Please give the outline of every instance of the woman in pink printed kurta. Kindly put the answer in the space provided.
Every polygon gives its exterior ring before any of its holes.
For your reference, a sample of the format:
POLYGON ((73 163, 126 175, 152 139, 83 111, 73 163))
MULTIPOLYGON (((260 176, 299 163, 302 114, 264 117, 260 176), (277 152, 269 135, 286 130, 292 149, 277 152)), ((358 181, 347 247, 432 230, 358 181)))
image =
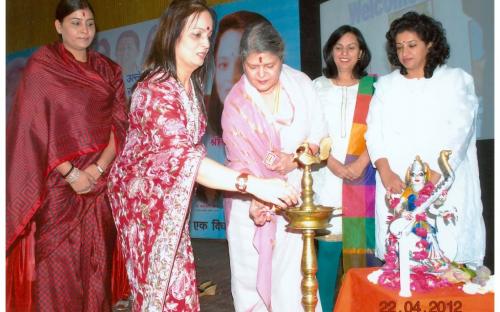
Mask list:
POLYGON ((139 291, 134 299, 136 304, 155 298, 160 301, 167 283, 167 273, 163 277, 161 273, 172 270, 177 286, 169 289, 170 304, 183 304, 179 306, 175 305, 175 311, 183 311, 198 305, 196 293, 194 263, 186 219, 191 193, 200 161, 205 155, 205 150, 200 141, 205 128, 205 122, 196 99, 190 100, 181 84, 171 77, 166 82, 144 81, 138 84, 132 97, 129 131, 125 148, 112 172, 110 194, 115 207, 120 208, 114 210, 116 224, 123 234, 122 238, 127 250, 127 267, 133 289, 139 291), (155 275, 155 287, 148 289, 149 274, 155 275), (171 259, 177 255, 175 265, 167 259, 171 259), (151 294, 150 298, 143 298, 147 294, 151 294), (177 302, 179 298, 185 302, 177 302))
MULTIPOLYGON (((188 220, 190 201, 195 182, 220 190, 247 192, 257 197, 283 207, 297 202, 298 193, 284 181, 277 179, 261 179, 229 169, 205 157, 205 148, 200 142, 206 126, 201 100, 206 69, 205 58, 209 51, 213 22, 211 12, 204 0, 174 0, 163 15, 142 75, 132 95, 129 120, 130 124, 125 145, 110 173, 108 187, 112 211, 121 240, 133 297, 133 311, 199 311, 193 255, 189 235, 188 220)), ((256 215, 259 211, 250 211, 256 215)))

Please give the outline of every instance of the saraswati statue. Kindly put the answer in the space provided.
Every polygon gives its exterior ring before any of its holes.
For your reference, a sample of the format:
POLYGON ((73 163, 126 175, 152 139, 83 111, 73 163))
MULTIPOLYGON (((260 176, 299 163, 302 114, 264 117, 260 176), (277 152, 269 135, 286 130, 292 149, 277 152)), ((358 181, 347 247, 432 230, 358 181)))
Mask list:
POLYGON ((456 220, 456 209, 443 206, 448 191, 453 184, 454 173, 448 163, 449 156, 452 151, 442 151, 438 161, 443 177, 436 186, 430 180, 430 168, 417 156, 407 171, 405 180, 407 187, 401 195, 387 197, 387 206, 393 213, 389 220, 389 228, 386 243, 385 265, 379 270, 372 273, 371 280, 375 275, 378 284, 400 289, 399 295, 403 297, 410 297, 412 290, 423 291, 450 285, 449 280, 440 277, 449 269, 456 254, 457 244, 451 232, 456 220))

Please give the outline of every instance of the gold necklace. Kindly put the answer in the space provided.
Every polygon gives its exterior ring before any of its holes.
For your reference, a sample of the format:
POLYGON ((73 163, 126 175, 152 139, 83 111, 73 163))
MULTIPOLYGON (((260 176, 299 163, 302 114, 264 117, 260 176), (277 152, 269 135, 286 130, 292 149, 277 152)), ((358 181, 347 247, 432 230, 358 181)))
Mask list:
POLYGON ((273 107, 273 114, 277 114, 278 110, 279 110, 280 102, 280 92, 281 88, 279 82, 277 86, 277 91, 275 93, 273 107))

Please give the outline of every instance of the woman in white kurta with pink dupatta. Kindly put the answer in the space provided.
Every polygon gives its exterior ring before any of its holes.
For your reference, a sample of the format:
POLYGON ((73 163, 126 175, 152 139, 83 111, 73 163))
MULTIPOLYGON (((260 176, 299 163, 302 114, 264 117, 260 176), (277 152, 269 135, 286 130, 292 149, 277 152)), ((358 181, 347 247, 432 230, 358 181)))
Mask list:
MULTIPOLYGON (((306 141, 317 147, 324 134, 324 123, 318 98, 310 80, 306 75, 283 64, 283 41, 271 24, 261 23, 246 30, 242 37, 240 54, 245 73, 226 98, 222 118, 223 138, 225 143, 229 167, 241 171, 245 171, 260 177, 284 177, 291 184, 300 189, 302 170, 297 169, 297 165, 292 159, 297 146, 306 141)), ((239 194, 230 194, 225 201, 226 216, 232 280, 232 292, 236 311, 303 311, 301 300, 301 268, 302 240, 301 233, 294 233, 286 229, 287 222, 282 215, 273 215, 266 203, 254 201, 252 197, 239 194), (262 209, 269 213, 262 218, 252 220, 248 214, 248 209, 262 209)), ((318 301, 317 311, 322 310, 318 301)))

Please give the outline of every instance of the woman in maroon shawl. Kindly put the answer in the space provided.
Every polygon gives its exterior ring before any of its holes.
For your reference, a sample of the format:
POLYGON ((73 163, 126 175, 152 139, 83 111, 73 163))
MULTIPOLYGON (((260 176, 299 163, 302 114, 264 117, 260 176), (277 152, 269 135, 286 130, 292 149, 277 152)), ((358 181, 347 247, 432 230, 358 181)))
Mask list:
POLYGON ((206 57, 209 53, 214 23, 211 10, 204 0, 174 0, 162 17, 142 74, 131 97, 130 124, 124 148, 110 172, 109 185, 109 195, 113 213, 124 252, 133 298, 133 311, 199 311, 199 307, 192 249, 189 234, 189 206, 195 182, 211 188, 252 194, 268 202, 284 207, 297 201, 297 191, 281 179, 262 179, 227 168, 206 157, 206 152, 201 140, 206 127, 202 93, 207 67, 206 57))
POLYGON ((106 195, 106 183, 109 167, 122 144, 126 130, 126 104, 120 67, 105 56, 88 49, 95 35, 94 12, 86 0, 60 0, 56 10, 55 27, 62 40, 39 49, 29 60, 17 93, 15 103, 9 116, 7 130, 7 303, 8 309, 19 311, 111 311, 111 270, 116 231, 106 195))

